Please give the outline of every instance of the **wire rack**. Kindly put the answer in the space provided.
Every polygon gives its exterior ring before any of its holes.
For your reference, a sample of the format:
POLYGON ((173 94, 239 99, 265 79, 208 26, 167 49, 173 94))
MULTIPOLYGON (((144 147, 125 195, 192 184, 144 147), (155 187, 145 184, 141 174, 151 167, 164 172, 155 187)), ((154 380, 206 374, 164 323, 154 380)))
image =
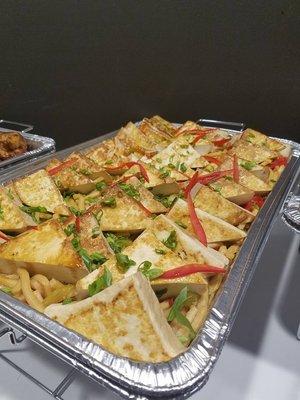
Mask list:
MULTIPOLYGON (((0 345, 0 359, 4 361, 9 365, 28 379, 34 384, 47 393, 51 396, 58 400, 64 400, 62 396, 72 383, 74 379, 77 372, 75 368, 71 369, 64 377, 54 389, 51 389, 22 368, 4 355, 2 347, 0 345)), ((7 337, 8 335, 11 345, 16 346, 20 344, 26 340, 27 336, 23 334, 17 335, 13 329, 9 327, 5 327, 0 330, 0 338, 7 337)))

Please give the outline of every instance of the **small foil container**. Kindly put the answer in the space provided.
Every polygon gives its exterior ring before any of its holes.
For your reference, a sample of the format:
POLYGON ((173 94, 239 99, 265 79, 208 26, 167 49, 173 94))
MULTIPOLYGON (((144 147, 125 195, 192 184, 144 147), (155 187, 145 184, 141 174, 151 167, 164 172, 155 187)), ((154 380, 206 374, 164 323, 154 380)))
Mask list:
POLYGON ((12 131, 20 133, 25 139, 27 143, 27 151, 22 154, 9 158, 0 162, 0 171, 7 170, 12 167, 19 165, 23 162, 27 161, 30 159, 36 159, 46 154, 51 153, 55 151, 55 141, 51 138, 37 135, 29 132, 33 131, 33 127, 34 126, 2 119, 0 121, 0 132, 8 132, 12 131))
MULTIPOLYGON (((240 305, 254 272, 271 230, 278 217, 283 217, 285 210, 285 206, 300 170, 300 144, 279 138, 283 143, 291 145, 292 152, 289 162, 252 225, 237 257, 218 293, 204 325, 190 346, 185 352, 168 362, 152 364, 133 361, 127 358, 117 356, 75 332, 68 329, 10 296, 0 291, 0 319, 9 325, 26 334, 31 339, 38 344, 100 384, 112 390, 124 398, 131 399, 185 399, 203 387, 212 371, 232 327, 240 305)), ((49 160, 49 156, 22 168, 18 168, 0 177, 0 184, 15 179, 45 166, 49 160)), ((106 139, 113 136, 115 132, 108 134, 65 150, 55 153, 55 157, 62 158, 67 156, 73 151, 84 151, 106 139)), ((234 135, 239 134, 243 128, 234 125, 230 129, 228 124, 217 121, 220 126, 234 135)), ((214 121, 210 121, 207 126, 215 126, 214 121)))

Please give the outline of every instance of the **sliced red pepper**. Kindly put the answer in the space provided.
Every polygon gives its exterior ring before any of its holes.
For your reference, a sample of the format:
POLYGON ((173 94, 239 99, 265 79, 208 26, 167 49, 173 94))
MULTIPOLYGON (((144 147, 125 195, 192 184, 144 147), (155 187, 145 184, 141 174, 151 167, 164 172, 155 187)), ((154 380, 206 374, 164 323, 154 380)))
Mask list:
POLYGON ((233 156, 233 178, 236 183, 239 183, 239 176, 240 176, 239 172, 239 168, 238 159, 235 153, 233 156))
POLYGON ((275 167, 280 166, 285 166, 287 165, 287 161, 288 161, 287 157, 281 156, 279 156, 268 165, 271 169, 275 169, 275 167))
POLYGON ((190 192, 197 182, 199 174, 198 171, 196 171, 190 180, 188 184, 184 190, 184 194, 186 198, 190 192))
POLYGON ((159 279, 171 279, 183 277, 189 275, 200 272, 201 273, 211 273, 216 274, 220 273, 222 274, 226 273, 226 269, 224 268, 220 268, 212 266, 205 264, 200 264, 194 263, 196 264, 188 264, 166 271, 161 275, 160 274, 159 279))
POLYGON ((206 134, 211 131, 213 131, 217 129, 218 128, 210 128, 198 129, 184 130, 180 132, 181 126, 178 130, 179 132, 175 134, 175 137, 179 136, 183 134, 187 134, 196 135, 201 134, 203 131, 206 134))
POLYGON ((123 167, 130 168, 135 165, 139 167, 140 171, 141 174, 146 181, 149 182, 149 178, 146 170, 142 164, 138 162, 130 161, 132 162, 126 162, 116 167, 109 167, 111 168, 105 167, 106 171, 115 171, 122 170, 125 168, 123 167))
POLYGON ((134 199, 136 202, 140 207, 147 215, 148 216, 152 215, 152 212, 144 206, 141 202, 134 199))
POLYGON ((48 169, 48 174, 52 176, 56 174, 62 170, 69 167, 74 164, 77 160, 75 159, 71 159, 69 160, 64 162, 53 168, 49 170, 48 169))
POLYGON ((221 138, 223 139, 218 139, 211 142, 216 146, 219 147, 225 146, 223 145, 225 144, 231 140, 231 138, 221 138))
POLYGON ((264 204, 265 200, 262 196, 256 195, 254 195, 252 199, 243 206, 245 209, 251 212, 252 211, 254 206, 259 206, 257 207, 262 208, 263 204, 264 204))
POLYGON ((231 168, 230 170, 218 171, 216 171, 210 174, 203 175, 198 177, 198 182, 203 183, 201 184, 207 185, 207 184, 215 181, 223 177, 233 173, 233 171, 231 168))
POLYGON ((192 144, 195 144, 207 134, 207 132, 203 131, 199 131, 199 132, 195 137, 192 142, 192 144))
POLYGON ((214 157, 207 155, 202 156, 208 161, 208 162, 213 163, 217 165, 221 165, 222 162, 218 159, 214 157))
POLYGON ((6 241, 9 241, 11 239, 1 231, 0 232, 0 238, 6 241))
POLYGON ((187 199, 189 213, 192 226, 195 233, 198 238, 198 239, 203 245, 207 246, 207 240, 205 232, 200 222, 196 213, 195 207, 190 193, 189 192, 187 199))
POLYGON ((75 222, 75 227, 78 234, 80 231, 80 218, 78 217, 76 217, 75 222))

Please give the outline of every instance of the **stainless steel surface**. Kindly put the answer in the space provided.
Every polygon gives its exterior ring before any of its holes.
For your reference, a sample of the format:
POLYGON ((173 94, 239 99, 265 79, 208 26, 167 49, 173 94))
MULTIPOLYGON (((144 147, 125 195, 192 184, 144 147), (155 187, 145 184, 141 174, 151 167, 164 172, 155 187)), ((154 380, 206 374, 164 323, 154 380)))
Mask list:
MULTIPOLYGON (((154 364, 138 363, 112 354, 78 334, 67 329, 9 296, 4 293, 0 293, 0 300, 1 320, 25 333, 34 341, 87 375, 91 378, 126 398, 138 398, 161 397, 165 399, 172 398, 185 398, 201 388, 206 382, 222 349, 232 326, 240 304, 253 275, 256 266, 267 240, 268 236, 277 216, 282 214, 282 207, 289 192, 294 183, 300 165, 299 152, 299 144, 287 141, 283 142, 292 144, 293 153, 289 162, 283 173, 252 226, 237 258, 218 296, 202 330, 198 335, 191 346, 185 353, 166 363, 154 364)), ((17 170, 0 178, 2 183, 9 179, 15 178, 45 165, 49 157, 32 165, 23 171, 17 170)), ((63 157, 75 149, 71 148, 54 155, 63 157)), ((86 149, 87 144, 76 146, 76 150, 86 149)))
POLYGON ((21 123, 0 119, 0 131, 16 131, 20 133, 25 139, 27 143, 28 149, 25 153, 19 155, 6 160, 0 161, 0 168, 1 172, 9 170, 17 165, 21 165, 30 159, 36 159, 48 153, 51 153, 55 151, 55 141, 51 138, 46 137, 34 134, 29 132, 33 130, 33 126, 21 123))

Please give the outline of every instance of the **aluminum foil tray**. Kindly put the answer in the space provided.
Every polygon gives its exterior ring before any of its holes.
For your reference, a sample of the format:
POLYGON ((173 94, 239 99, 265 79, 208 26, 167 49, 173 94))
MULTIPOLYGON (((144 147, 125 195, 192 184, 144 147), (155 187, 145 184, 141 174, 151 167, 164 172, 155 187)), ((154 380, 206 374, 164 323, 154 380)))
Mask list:
POLYGON ((55 141, 51 138, 46 137, 37 135, 29 132, 33 130, 33 126, 15 122, 0 119, 0 131, 15 131, 20 133, 25 139, 27 143, 28 149, 25 153, 13 157, 6 160, 0 161, 0 171, 7 170, 17 165, 30 159, 36 159, 48 153, 51 153, 55 151, 55 141))
MULTIPOLYGON (((187 351, 168 362, 154 364, 137 362, 111 354, 103 348, 80 335, 64 327, 1 291, 0 292, 0 319, 6 323, 26 334, 34 341, 102 385, 111 389, 122 397, 130 399, 151 399, 155 398, 172 399, 184 399, 200 389, 206 383, 232 327, 241 302, 251 279, 260 256, 262 252, 275 219, 287 212, 284 208, 291 196, 289 192, 295 183, 300 167, 300 145, 291 141, 280 139, 285 143, 291 144, 292 150, 291 158, 280 178, 251 227, 237 258, 219 292, 203 327, 187 351)), ((38 161, 31 162, 24 168, 18 168, 0 177, 0 183, 19 177, 45 166, 51 157, 47 156, 38 161)), ((55 157, 65 157, 73 151, 78 150, 82 151, 116 134, 114 132, 59 152, 55 153, 55 157)), ((245 126, 217 122, 222 127, 228 130, 233 134, 238 134, 245 126)), ((200 121, 208 126, 217 126, 216 121, 200 121)))

